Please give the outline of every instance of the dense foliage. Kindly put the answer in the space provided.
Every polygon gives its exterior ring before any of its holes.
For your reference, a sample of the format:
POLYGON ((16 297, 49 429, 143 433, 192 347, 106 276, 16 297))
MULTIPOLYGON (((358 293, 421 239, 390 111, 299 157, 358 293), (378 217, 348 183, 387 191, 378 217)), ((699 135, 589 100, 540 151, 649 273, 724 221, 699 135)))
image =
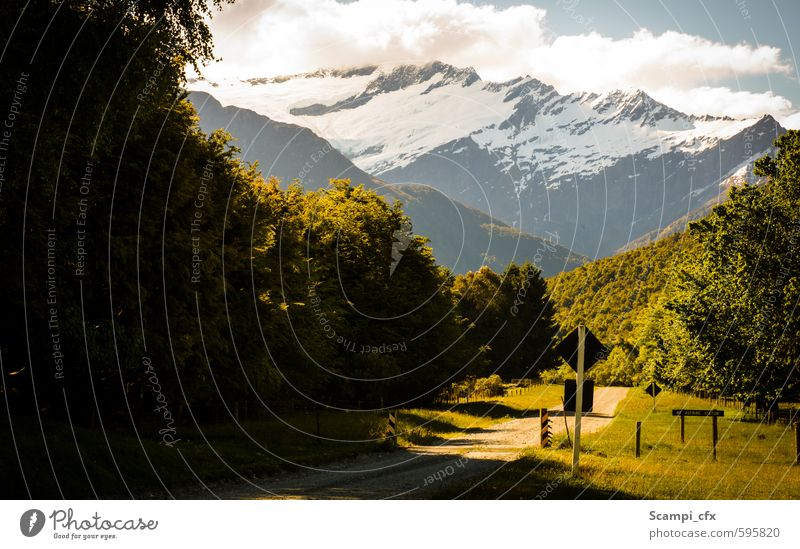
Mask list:
MULTIPOLYGON (((800 255, 797 251, 800 230, 800 132, 791 131, 776 140, 777 155, 757 161, 755 174, 770 178, 766 184, 731 188, 729 199, 704 218, 691 224, 689 231, 611 258, 599 260, 548 280, 557 319, 563 333, 584 322, 609 346, 608 359, 590 372, 600 383, 638 385, 654 378, 675 389, 724 395, 758 403, 766 408, 778 402, 796 400, 800 394, 800 376, 798 369, 800 323, 797 308, 800 292, 800 255)), ((546 378, 563 377, 564 371, 546 378)))
POLYGON ((800 317, 797 308, 800 297, 800 253, 796 250, 800 239, 800 132, 791 131, 774 141, 778 151, 774 158, 767 156, 757 161, 755 174, 770 178, 765 185, 733 188, 728 201, 714 209, 709 216, 690 225, 690 232, 699 243, 699 249, 681 264, 675 290, 664 303, 663 316, 668 327, 657 341, 659 352, 656 363, 659 376, 674 386, 698 388, 757 402, 765 407, 776 401, 796 399, 800 389, 800 373, 797 368, 800 355, 800 317))
MULTIPOLYGON (((646 346, 649 336, 645 333, 661 300, 671 285, 674 266, 693 253, 695 242, 685 234, 679 234, 615 256, 601 259, 547 280, 551 299, 556 312, 555 317, 563 333, 567 333, 580 324, 586 325, 609 348, 608 359, 598 364, 589 374, 599 383, 610 385, 633 385, 644 381, 653 373, 648 370, 646 346)), ((569 374, 568 367, 564 366, 561 374, 569 374)))
POLYGON ((457 279, 436 263, 423 237, 407 235, 408 220, 400 207, 349 181, 332 181, 327 188, 312 192, 262 176, 257 167, 240 163, 226 133, 203 134, 182 88, 185 63, 201 64, 210 54, 210 37, 203 18, 217 2, 37 1, 28 4, 14 0, 2 4, 2 35, 10 37, 0 67, 0 91, 10 128, 3 138, 0 198, 0 281, 4 289, 0 347, 4 398, 12 412, 107 426, 154 424, 169 434, 176 424, 216 421, 284 406, 367 408, 430 400, 448 383, 492 371, 519 378, 550 364, 547 350, 554 327, 538 269, 511 265, 502 276, 486 270, 457 279))

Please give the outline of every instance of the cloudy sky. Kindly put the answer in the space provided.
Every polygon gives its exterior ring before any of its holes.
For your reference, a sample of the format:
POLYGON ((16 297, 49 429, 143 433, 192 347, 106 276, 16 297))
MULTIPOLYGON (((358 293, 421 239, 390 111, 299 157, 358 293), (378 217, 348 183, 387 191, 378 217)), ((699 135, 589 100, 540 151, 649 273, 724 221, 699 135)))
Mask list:
POLYGON ((374 63, 391 64, 439 60, 459 66, 472 66, 486 80, 504 80, 527 74, 553 85, 561 92, 641 88, 671 106, 690 113, 748 117, 771 113, 791 127, 800 127, 800 84, 790 31, 800 23, 800 3, 795 0, 756 1, 752 0, 544 0, 527 3, 503 0, 470 2, 451 0, 240 0, 215 16, 212 23, 217 53, 223 61, 204 70, 208 78, 265 76, 309 71, 322 67, 354 66, 374 63))

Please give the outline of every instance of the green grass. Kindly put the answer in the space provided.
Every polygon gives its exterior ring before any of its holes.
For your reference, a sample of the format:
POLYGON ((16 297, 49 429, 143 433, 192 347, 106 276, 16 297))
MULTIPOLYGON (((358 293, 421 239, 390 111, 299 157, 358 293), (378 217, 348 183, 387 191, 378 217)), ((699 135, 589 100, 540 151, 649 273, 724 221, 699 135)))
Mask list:
POLYGON ((101 431, 76 427, 74 436, 69 424, 51 421, 43 424, 48 446, 45 451, 41 427, 35 419, 14 419, 14 433, 19 453, 15 453, 7 421, 0 424, 0 435, 5 443, 0 448, 0 464, 5 474, 0 489, 0 498, 60 498, 129 497, 131 493, 137 497, 165 494, 165 490, 199 485, 198 478, 206 483, 272 473, 296 464, 313 465, 387 448, 380 439, 385 428, 385 414, 323 412, 320 417, 321 436, 338 440, 321 440, 307 434, 316 432, 316 417, 314 413, 296 412, 285 418, 291 426, 272 420, 243 423, 244 432, 233 425, 215 425, 202 430, 178 429, 179 442, 172 448, 159 443, 153 430, 140 432, 142 443, 134 436, 108 432, 108 445, 101 431), (20 461, 25 476, 20 475, 20 461))
POLYGON ((538 413, 539 408, 552 407, 561 403, 562 387, 558 385, 534 385, 526 388, 514 389, 511 395, 472 402, 437 406, 433 408, 403 410, 398 415, 399 441, 400 445, 419 444, 431 444, 458 437, 464 434, 486 428, 497 423, 538 413))
POLYGON ((726 416, 719 419, 719 437, 716 463, 711 457, 711 418, 686 418, 686 444, 680 443, 680 419, 671 415, 672 408, 711 409, 711 402, 666 392, 659 395, 656 413, 652 412, 652 399, 639 389, 633 389, 619 407, 617 417, 605 430, 582 437, 581 473, 577 478, 570 478, 571 449, 529 449, 522 456, 477 486, 465 486, 441 495, 449 498, 471 488, 465 498, 533 498, 538 497, 569 498, 736 499, 796 499, 800 493, 800 466, 792 465, 795 453, 793 428, 743 421, 737 409, 712 406, 724 409, 726 416), (642 420, 642 456, 635 458, 635 423, 642 420))

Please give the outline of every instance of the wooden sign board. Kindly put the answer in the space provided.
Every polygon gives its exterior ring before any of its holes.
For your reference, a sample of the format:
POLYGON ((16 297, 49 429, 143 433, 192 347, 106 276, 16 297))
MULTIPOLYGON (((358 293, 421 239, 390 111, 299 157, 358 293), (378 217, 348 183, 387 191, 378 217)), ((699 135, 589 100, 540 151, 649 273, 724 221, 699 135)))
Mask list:
POLYGON ((724 410, 703 410, 681 409, 672 409, 672 416, 689 416, 712 417, 720 417, 724 416, 724 410))

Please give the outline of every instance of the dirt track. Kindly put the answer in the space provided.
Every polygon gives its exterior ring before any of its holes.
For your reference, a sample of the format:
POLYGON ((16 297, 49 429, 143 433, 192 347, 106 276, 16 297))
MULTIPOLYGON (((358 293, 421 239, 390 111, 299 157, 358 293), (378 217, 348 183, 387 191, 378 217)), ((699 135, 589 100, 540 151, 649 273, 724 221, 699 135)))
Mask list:
MULTIPOLYGON (((526 446, 539 445, 539 417, 533 417, 502 422, 441 444, 426 446, 415 446, 381 454, 365 454, 355 459, 328 465, 322 470, 293 471, 248 483, 238 482, 215 486, 208 491, 184 497, 218 497, 224 499, 280 498, 349 499, 429 498, 445 487, 489 474, 515 458, 526 446)), ((594 412, 582 419, 582 433, 597 432, 610 423, 617 405, 627 394, 628 388, 598 388, 595 392, 594 412)), ((553 429, 557 433, 565 431, 563 413, 556 409, 551 411, 553 429)), ((569 413, 569 428, 572 435, 573 421, 569 413)))

